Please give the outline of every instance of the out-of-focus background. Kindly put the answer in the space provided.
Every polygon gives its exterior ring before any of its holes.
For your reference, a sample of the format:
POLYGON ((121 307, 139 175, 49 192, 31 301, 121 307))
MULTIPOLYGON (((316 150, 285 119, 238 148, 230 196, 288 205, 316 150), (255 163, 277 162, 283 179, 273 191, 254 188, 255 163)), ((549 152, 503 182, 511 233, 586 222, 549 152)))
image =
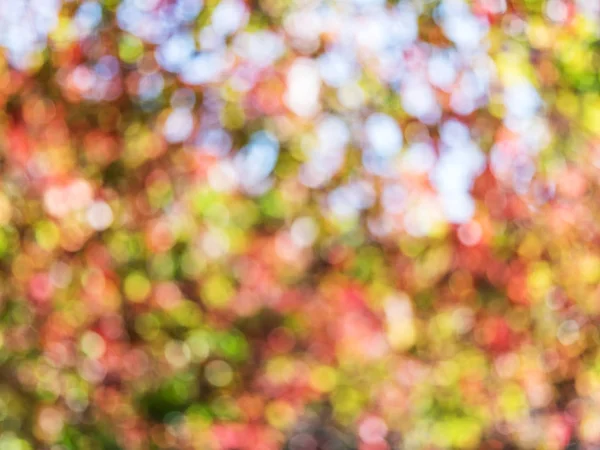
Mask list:
POLYGON ((246 0, 0 0, 0 450, 158 449, 237 450, 536 449, 600 449, 600 179, 600 3, 595 0, 246 0))

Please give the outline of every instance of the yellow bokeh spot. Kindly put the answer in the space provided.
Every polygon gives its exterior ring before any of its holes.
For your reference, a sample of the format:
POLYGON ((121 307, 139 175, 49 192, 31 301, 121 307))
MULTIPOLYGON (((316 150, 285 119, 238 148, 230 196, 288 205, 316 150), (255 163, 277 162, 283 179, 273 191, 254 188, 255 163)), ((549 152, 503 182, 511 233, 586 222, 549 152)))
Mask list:
POLYGON ((12 217, 12 208, 9 200, 7 196, 0 192, 0 226, 7 225, 10 221, 12 217))
POLYGON ((466 417, 451 417, 439 422, 434 425, 432 436, 435 443, 440 446, 445 447, 450 446, 456 448, 460 448, 467 449, 476 447, 480 439, 482 428, 480 424, 474 419, 466 417))
POLYGON ((529 23, 527 29, 527 33, 529 40, 534 48, 546 48, 551 46, 553 41, 552 31, 549 27, 545 25, 544 21, 540 18, 532 18, 529 23))
POLYGON ((352 417, 360 411, 363 403, 363 399, 358 391, 349 387, 345 387, 335 391, 332 397, 333 404, 335 412, 339 419, 343 420, 345 418, 352 417))
POLYGON ((268 404, 265 411, 266 418, 270 425, 278 429, 285 429, 291 426, 296 421, 296 412, 290 404, 284 401, 277 400, 268 404))
POLYGON ((234 130, 240 128, 244 125, 245 121, 245 117, 244 110, 238 106, 234 104, 227 104, 223 109, 221 113, 220 119, 221 123, 225 128, 234 130))
MULTIPOLYGON (((579 36, 581 38, 595 38, 598 30, 595 21, 583 15, 579 14, 575 16, 571 29, 575 31, 579 36)), ((573 39, 573 37, 570 38, 573 39)))
POLYGON ((387 333, 388 340, 392 348, 401 351, 409 349, 415 344, 417 335, 416 332, 416 328, 412 319, 405 319, 403 320, 399 320, 388 324, 387 333))
POLYGON ((67 47, 77 36, 76 31, 69 17, 63 16, 59 17, 57 25, 54 29, 49 36, 55 46, 59 49, 67 47))
POLYGON ((586 128, 591 132, 595 134, 600 135, 600 99, 591 96, 587 96, 583 103, 585 107, 583 115, 583 123, 586 128))
POLYGON ((144 51, 144 47, 142 41, 138 38, 132 35, 126 35, 121 38, 118 47, 119 56, 125 63, 134 63, 142 56, 144 51))
POLYGON ((134 302, 141 302, 145 300, 150 293, 151 289, 151 284, 147 277, 143 273, 136 271, 131 273, 125 278, 124 285, 124 290, 127 298, 134 302))
POLYGON ((581 258, 579 265, 579 270, 582 278, 585 282, 590 284, 598 282, 600 279, 600 257, 595 255, 589 254, 581 258))
POLYGON ((201 286, 201 295, 204 303, 211 307, 218 308, 225 307, 230 301, 235 291, 231 282, 227 277, 216 273, 215 275, 209 276, 201 286))
POLYGON ((579 98, 574 94, 570 92, 563 92, 557 96, 556 103, 557 108, 559 112, 567 117, 571 118, 575 117, 579 110, 579 98))
POLYGON ((597 441, 600 437, 600 417, 594 415, 590 415, 583 419, 579 427, 580 433, 583 438, 588 441, 597 441))
POLYGON ((533 296, 537 296, 544 295, 551 286, 552 284, 552 272, 549 265, 543 262, 538 262, 532 266, 529 272, 527 280, 528 288, 533 296))
POLYGON ((35 238, 37 242, 43 249, 48 251, 52 250, 58 246, 60 239, 60 230, 52 221, 44 220, 37 223, 35 227, 35 238))
POLYGON ((524 392, 518 385, 513 384, 506 387, 502 392, 499 399, 499 405, 504 415, 508 419, 515 419, 522 414, 527 407, 527 403, 524 392))
POLYGON ((523 83, 524 80, 530 80, 531 76, 530 70, 530 66, 528 63, 528 56, 522 51, 516 48, 511 48, 510 51, 504 52, 500 54, 496 57, 496 64, 500 78, 505 86, 509 86, 523 83))
POLYGON ((528 233, 523 240, 518 250, 519 255, 523 256, 524 258, 531 259, 537 259, 541 253, 543 249, 542 243, 539 238, 532 233, 528 233))
POLYGON ((338 380, 337 372, 331 367, 322 365, 315 368, 311 371, 310 378, 310 383, 313 388, 319 391, 324 392, 328 392, 334 389, 337 384, 337 378, 338 380))
POLYGON ((293 360, 283 356, 281 357, 276 357, 268 361, 266 368, 266 372, 269 379, 272 383, 279 384, 284 384, 290 382, 296 374, 296 367, 293 360))

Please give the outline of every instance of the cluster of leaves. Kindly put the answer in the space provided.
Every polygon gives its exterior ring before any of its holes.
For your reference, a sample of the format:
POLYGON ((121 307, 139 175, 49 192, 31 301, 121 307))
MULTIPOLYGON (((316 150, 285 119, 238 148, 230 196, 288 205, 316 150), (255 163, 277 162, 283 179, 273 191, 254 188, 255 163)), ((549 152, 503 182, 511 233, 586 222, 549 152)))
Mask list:
POLYGON ((486 0, 306 2, 209 0, 104 0, 97 2, 21 2, 0 18, 0 105, 0 449, 326 449, 565 448, 572 444, 591 449, 600 444, 600 289, 600 214, 595 196, 600 180, 600 12, 591 2, 486 0))

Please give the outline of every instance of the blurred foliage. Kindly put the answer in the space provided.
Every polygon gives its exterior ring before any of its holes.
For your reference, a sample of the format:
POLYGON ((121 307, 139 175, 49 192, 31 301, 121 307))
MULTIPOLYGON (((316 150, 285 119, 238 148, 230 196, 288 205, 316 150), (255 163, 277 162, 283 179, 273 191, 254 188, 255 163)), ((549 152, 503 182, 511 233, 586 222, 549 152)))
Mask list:
POLYGON ((380 450, 391 449, 596 449, 600 444, 600 220, 597 202, 600 162, 600 6, 597 1, 542 0, 350 0, 346 1, 218 0, 0 0, 0 329, 0 449, 380 450))

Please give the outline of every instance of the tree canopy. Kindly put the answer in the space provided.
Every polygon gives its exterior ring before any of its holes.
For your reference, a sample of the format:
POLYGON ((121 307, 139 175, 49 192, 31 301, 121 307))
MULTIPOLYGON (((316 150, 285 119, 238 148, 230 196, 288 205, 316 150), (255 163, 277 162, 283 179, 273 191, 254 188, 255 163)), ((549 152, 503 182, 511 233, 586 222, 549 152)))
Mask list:
POLYGON ((600 178, 600 3, 587 0, 121 0, 0 0, 0 448, 13 450, 136 449, 244 450, 527 449, 597 448, 600 443, 600 211, 597 195, 600 178))

